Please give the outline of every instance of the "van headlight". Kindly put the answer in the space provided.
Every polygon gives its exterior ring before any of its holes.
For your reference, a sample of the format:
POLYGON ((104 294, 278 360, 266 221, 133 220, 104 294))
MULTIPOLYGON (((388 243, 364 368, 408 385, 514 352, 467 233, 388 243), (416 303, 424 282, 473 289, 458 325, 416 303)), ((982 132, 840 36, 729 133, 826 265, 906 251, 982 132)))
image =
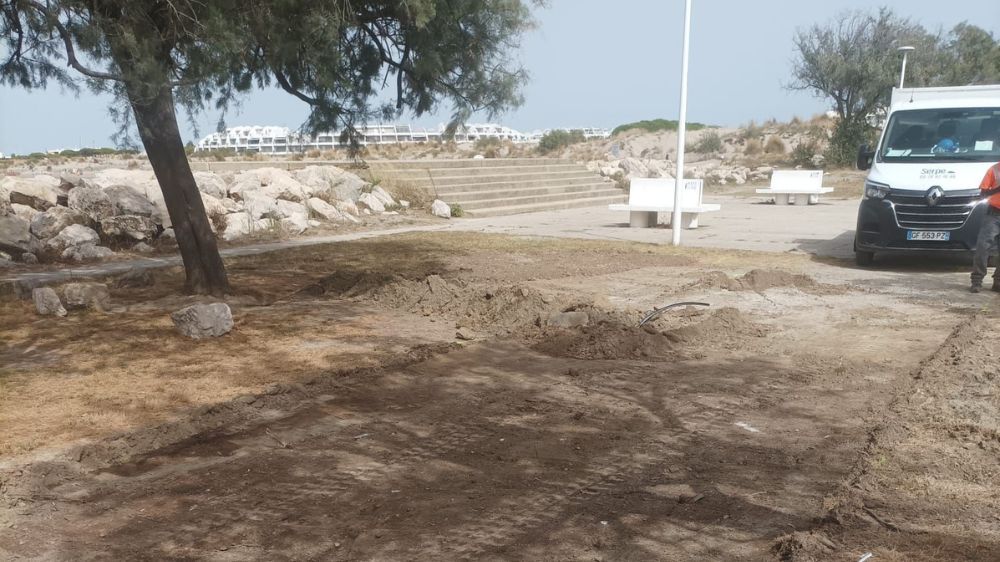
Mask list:
POLYGON ((883 200, 888 194, 891 188, 887 185, 876 182, 866 180, 864 194, 864 199, 868 199, 883 200))

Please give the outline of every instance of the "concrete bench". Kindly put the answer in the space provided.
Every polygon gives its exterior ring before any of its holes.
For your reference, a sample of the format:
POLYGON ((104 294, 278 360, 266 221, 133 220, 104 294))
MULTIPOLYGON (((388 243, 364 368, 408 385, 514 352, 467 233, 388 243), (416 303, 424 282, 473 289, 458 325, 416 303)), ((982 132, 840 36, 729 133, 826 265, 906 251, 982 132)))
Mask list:
POLYGON ((775 170, 772 174, 770 187, 766 189, 756 189, 757 194, 774 195, 776 205, 788 205, 790 196, 794 198, 794 203, 798 205, 817 204, 821 194, 833 192, 832 188, 823 187, 823 170, 775 170))
MULTIPOLYGON (((674 206, 675 179, 635 178, 630 183, 628 203, 608 205, 611 211, 628 211, 630 215, 630 227, 644 228, 656 226, 659 212, 672 214, 674 206)), ((722 207, 717 204, 706 204, 702 202, 703 180, 683 180, 681 199, 681 219, 683 228, 693 229, 698 227, 698 218, 701 213, 717 211, 722 207)))

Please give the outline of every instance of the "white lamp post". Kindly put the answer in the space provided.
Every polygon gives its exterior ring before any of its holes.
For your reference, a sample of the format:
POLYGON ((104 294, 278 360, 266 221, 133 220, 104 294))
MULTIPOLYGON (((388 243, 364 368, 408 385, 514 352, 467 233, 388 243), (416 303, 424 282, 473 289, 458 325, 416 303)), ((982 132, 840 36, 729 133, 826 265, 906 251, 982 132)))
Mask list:
POLYGON ((903 58, 900 77, 899 83, 899 87, 901 90, 904 86, 908 55, 908 54, 916 49, 912 46, 904 46, 897 48, 898 51, 903 53, 903 58))
POLYGON ((683 39, 680 105, 678 130, 677 161, 675 177, 675 183, 674 204, 671 221, 672 237, 672 244, 676 246, 681 243, 681 211, 682 191, 684 187, 683 180, 686 126, 688 76, 690 18, 691 14, 692 0, 686 0, 683 39))

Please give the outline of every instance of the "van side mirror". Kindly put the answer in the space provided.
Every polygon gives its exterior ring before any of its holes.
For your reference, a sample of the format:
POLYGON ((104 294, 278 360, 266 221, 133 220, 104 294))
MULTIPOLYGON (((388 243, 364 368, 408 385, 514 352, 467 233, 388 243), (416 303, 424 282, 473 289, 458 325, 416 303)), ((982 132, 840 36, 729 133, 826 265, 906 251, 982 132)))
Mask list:
POLYGON ((867 170, 871 168, 875 155, 874 151, 870 145, 865 144, 860 146, 858 151, 856 165, 857 169, 862 170, 867 170))

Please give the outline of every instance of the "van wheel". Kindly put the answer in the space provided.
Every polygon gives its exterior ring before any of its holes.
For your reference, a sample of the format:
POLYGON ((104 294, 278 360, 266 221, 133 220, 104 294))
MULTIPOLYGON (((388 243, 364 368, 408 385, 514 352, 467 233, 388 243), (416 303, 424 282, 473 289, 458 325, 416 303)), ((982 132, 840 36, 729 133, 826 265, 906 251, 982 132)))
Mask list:
POLYGON ((875 255, 874 252, 868 251, 860 251, 856 250, 855 255, 856 265, 864 267, 871 266, 874 262, 875 255))

